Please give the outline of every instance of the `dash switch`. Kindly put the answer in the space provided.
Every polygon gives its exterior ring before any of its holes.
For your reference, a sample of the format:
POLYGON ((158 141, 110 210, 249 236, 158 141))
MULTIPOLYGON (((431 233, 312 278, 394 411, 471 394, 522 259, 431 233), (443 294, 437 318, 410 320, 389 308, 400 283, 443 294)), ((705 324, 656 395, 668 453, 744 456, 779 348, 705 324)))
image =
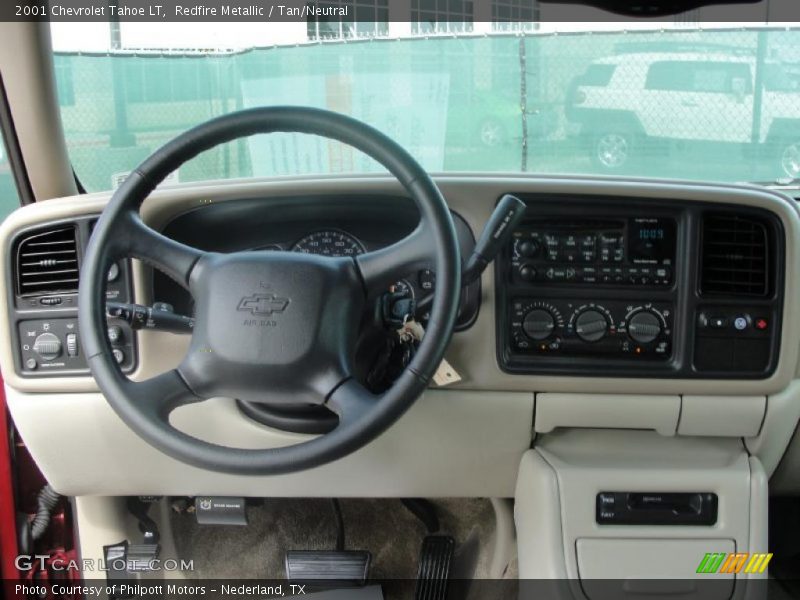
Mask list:
POLYGON ((78 352, 77 333, 70 333, 66 335, 66 349, 68 357, 74 357, 78 356, 78 352))

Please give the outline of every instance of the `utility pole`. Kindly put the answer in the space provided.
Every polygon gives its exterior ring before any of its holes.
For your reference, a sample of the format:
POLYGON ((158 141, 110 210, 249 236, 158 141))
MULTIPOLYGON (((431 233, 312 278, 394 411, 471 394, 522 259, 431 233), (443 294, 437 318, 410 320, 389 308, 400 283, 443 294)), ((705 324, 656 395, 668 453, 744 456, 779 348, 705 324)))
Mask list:
MULTIPOLYGON (((768 39, 766 30, 760 30, 757 34, 757 44, 756 55, 754 65, 754 82, 751 133, 751 146, 754 158, 761 156, 766 146, 762 147, 761 143, 763 106, 764 74, 768 39)), ((758 160, 751 161, 751 165, 758 165, 758 160)), ((759 176, 755 173, 751 173, 751 178, 756 178, 759 176)))
POLYGON ((114 106, 115 125, 110 137, 110 143, 112 147, 126 147, 135 145, 135 137, 128 131, 127 112, 127 100, 125 90, 125 82, 120 63, 116 65, 113 54, 122 48, 120 24, 118 17, 112 15, 109 22, 110 32, 110 46, 111 50, 110 65, 112 77, 112 87, 114 106))
POLYGON ((519 40, 520 102, 521 126, 522 141, 521 142, 521 172, 527 172, 528 150, 528 128, 527 117, 528 113, 527 106, 527 63, 525 37, 521 36, 519 40))

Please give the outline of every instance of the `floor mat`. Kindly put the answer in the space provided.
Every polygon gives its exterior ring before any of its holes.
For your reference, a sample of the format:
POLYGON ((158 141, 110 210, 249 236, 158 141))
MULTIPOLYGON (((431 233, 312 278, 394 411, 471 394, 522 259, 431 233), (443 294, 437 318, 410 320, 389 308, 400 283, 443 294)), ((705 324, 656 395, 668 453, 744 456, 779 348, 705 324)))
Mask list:
MULTIPOLYGON (((335 548, 336 530, 330 501, 322 499, 266 499, 260 505, 247 507, 249 527, 215 526, 198 526, 191 514, 173 515, 172 527, 179 558, 193 559, 196 576, 201 579, 236 578, 285 579, 284 559, 286 550, 326 550, 335 548)), ((412 579, 416 577, 420 547, 426 532, 421 523, 402 506, 399 500, 346 499, 341 501, 347 549, 369 550, 372 554, 371 579, 412 579)), ((461 576, 488 577, 494 541, 494 514, 490 501, 485 499, 450 499, 435 501, 443 531, 454 537, 459 548, 464 548, 454 569, 461 576)))

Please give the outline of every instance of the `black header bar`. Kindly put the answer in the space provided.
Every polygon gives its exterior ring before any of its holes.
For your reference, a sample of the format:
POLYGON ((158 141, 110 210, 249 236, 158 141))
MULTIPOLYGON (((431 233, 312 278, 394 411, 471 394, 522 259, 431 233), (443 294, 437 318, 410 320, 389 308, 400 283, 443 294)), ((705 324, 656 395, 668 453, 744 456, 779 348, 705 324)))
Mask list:
POLYGON ((304 22, 309 20, 354 22, 365 21, 406 22, 434 20, 441 21, 500 22, 534 22, 662 21, 671 23, 689 21, 699 23, 737 22, 758 24, 800 22, 800 0, 523 0, 517 3, 506 0, 475 0, 463 3, 464 10, 439 12, 430 10, 421 1, 418 6, 413 0, 283 0, 268 1, 248 0, 1 0, 0 5, 0 21, 132 22, 304 22))

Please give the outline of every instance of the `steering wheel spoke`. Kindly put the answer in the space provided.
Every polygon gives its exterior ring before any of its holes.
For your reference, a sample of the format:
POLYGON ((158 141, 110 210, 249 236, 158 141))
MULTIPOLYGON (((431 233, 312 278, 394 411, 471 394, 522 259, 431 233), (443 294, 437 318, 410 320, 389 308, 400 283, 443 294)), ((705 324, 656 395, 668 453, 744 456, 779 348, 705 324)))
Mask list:
POLYGON ((129 220, 129 235, 127 251, 134 257, 140 259, 165 273, 184 287, 188 288, 190 275, 196 264, 205 253, 195 248, 170 239, 146 225, 137 214, 132 214, 129 220))
POLYGON ((435 251, 433 239, 427 228, 421 223, 412 233, 392 245, 357 256, 356 261, 358 267, 367 292, 370 297, 376 296, 386 291, 390 285, 414 272, 430 266, 435 251))
POLYGON ((380 401, 380 397, 372 393, 356 380, 351 378, 339 385, 329 396, 325 405, 339 417, 339 427, 346 427, 353 423, 363 420, 364 416, 380 401))
POLYGON ((140 382, 136 382, 126 379, 124 385, 128 393, 140 409, 165 421, 169 414, 178 407, 188 404, 203 401, 205 398, 198 397, 188 386, 178 369, 173 369, 140 382))

